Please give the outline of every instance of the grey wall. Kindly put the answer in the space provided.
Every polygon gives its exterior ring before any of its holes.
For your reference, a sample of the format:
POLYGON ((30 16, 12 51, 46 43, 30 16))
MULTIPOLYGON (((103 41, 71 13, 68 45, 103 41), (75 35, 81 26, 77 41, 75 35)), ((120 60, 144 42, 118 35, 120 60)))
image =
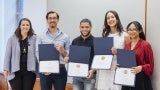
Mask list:
POLYGON ((154 90, 160 90, 160 39, 159 41, 160 35, 160 21, 159 23, 160 17, 160 13, 157 11, 160 10, 160 4, 159 6, 160 0, 148 0, 148 12, 147 16, 148 14, 147 21, 147 40, 151 43, 153 50, 155 62, 154 74, 153 74, 152 78, 154 90))
POLYGON ((0 54, 0 71, 2 71, 3 63, 4 59, 4 55, 6 47, 6 45, 8 38, 12 35, 16 28, 16 0, 1 0, 0 3, 0 18, 1 16, 0 20, 1 24, 0 25, 1 25, 0 30, 0 43, 1 41, 0 49, 1 53, 0 54))
MULTIPOLYGON (((5 41, 2 39, 4 39, 4 35, 3 32, 4 34, 3 28, 4 30, 4 22, 3 24, 4 20, 4 0, 3 0, 1 1, 0 2, 0 32, 1 30, 0 37, 0 42, 1 42, 5 41)), ((3 63, 3 59, 2 61, 3 57, 4 54, 2 54, 4 53, 0 54, 0 63, 3 63)), ((3 51, 3 46, 5 45, 1 44, 0 47, 0 51, 3 51)), ((2 71, 2 64, 0 64, 0 71, 2 71)))
POLYGON ((32 26, 36 34, 37 34, 47 29, 46 26, 46 21, 45 17, 47 9, 47 0, 24 0, 23 15, 23 17, 26 17, 30 19, 32 23, 32 26))
POLYGON ((60 20, 59 27, 65 32, 70 35, 71 39, 75 38, 78 34, 79 36, 79 24, 80 20, 84 18, 88 18, 92 21, 93 27, 92 33, 96 36, 101 36, 104 21, 105 13, 109 10, 116 10, 119 14, 121 21, 125 29, 126 26, 130 21, 137 20, 144 24, 144 0, 99 0, 66 0, 48 0, 47 11, 53 10, 57 11, 60 15, 60 20))

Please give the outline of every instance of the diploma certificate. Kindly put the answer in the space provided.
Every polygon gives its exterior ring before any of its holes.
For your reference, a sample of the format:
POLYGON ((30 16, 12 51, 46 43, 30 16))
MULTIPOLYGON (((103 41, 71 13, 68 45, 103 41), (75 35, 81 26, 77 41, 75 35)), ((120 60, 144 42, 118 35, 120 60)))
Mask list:
POLYGON ((114 55, 95 55, 93 59, 93 61, 91 67, 91 68, 96 69, 110 69, 111 67, 113 56, 114 55))
POLYGON ((59 65, 59 61, 58 60, 54 60, 52 61, 40 61, 39 64, 39 71, 42 72, 48 72, 55 73, 59 73, 59 67, 60 69, 59 65))
POLYGON ((135 82, 135 74, 133 73, 131 73, 131 68, 117 68, 115 73, 114 84, 117 84, 127 86, 133 86, 134 88, 135 82))
POLYGON ((88 73, 88 64, 79 63, 75 63, 71 62, 68 64, 68 76, 79 77, 87 77, 88 73))

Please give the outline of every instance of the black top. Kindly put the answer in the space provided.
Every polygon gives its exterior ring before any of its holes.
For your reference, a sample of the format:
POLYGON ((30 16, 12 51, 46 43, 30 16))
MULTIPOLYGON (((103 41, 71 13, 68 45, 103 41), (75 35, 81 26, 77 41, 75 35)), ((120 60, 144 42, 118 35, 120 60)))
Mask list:
POLYGON ((93 38, 94 38, 91 34, 88 38, 84 39, 83 40, 82 36, 80 36, 76 38, 72 41, 72 45, 85 46, 91 47, 90 57, 89 62, 89 71, 92 63, 92 62, 94 54, 93 43, 93 38))
POLYGON ((23 40, 20 40, 20 54, 21 52, 20 57, 20 70, 27 70, 27 61, 28 47, 28 38, 27 38, 23 40))

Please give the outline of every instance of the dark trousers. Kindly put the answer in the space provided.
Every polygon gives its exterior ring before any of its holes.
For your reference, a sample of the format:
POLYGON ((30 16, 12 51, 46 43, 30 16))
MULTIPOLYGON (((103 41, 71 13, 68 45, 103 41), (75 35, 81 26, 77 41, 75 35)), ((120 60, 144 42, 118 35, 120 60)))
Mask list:
POLYGON ((122 89, 120 90, 153 90, 152 87, 150 77, 146 75, 142 72, 138 73, 136 76, 135 87, 122 86, 122 89))
POLYGON ((145 90, 153 90, 151 80, 149 76, 145 75, 144 77, 144 81, 145 85, 143 86, 145 86, 145 90))
POLYGON ((21 71, 15 72, 15 78, 9 81, 9 82, 11 86, 12 90, 33 90, 34 85, 36 78, 36 74, 30 71, 22 70, 21 71))
POLYGON ((54 86, 54 90, 65 90, 66 83, 67 81, 67 73, 65 67, 61 67, 60 69, 60 73, 58 74, 53 74, 53 73, 49 75, 45 75, 40 73, 39 75, 40 75, 41 89, 42 90, 52 90, 52 83, 54 86))

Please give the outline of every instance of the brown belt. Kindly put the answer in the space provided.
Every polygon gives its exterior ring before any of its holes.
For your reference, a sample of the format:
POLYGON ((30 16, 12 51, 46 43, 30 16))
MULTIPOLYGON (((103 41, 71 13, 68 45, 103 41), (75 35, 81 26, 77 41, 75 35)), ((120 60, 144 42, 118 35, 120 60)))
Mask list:
POLYGON ((65 67, 65 64, 60 64, 60 67, 65 67))

